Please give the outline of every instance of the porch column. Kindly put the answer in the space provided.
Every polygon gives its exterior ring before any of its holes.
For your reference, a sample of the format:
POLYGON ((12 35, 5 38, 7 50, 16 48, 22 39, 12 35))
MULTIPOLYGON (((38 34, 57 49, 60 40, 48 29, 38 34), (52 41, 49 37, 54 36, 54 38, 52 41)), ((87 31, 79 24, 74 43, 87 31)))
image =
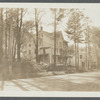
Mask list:
POLYGON ((50 59, 50 63, 52 63, 52 49, 50 47, 50 51, 49 55, 50 59))

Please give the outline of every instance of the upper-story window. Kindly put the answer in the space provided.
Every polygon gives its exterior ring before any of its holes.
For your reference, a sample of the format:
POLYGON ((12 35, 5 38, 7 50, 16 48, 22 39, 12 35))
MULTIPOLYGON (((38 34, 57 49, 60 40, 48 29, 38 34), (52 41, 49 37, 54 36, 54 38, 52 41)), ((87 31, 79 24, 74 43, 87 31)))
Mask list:
POLYGON ((46 50, 45 49, 41 49, 44 51, 41 53, 45 54, 46 52, 46 50))
POLYGON ((43 33, 41 33, 40 35, 39 33, 39 38, 43 38, 43 33))
POLYGON ((58 46, 58 42, 56 42, 56 46, 58 46))
POLYGON ((29 47, 31 47, 31 44, 29 44, 29 47))
POLYGON ((59 41, 59 46, 62 47, 62 43, 60 42, 59 41))
POLYGON ((56 52, 58 53, 58 48, 56 48, 56 52))
POLYGON ((63 50, 61 48, 60 50, 60 54, 63 54, 63 50))
POLYGON ((80 59, 82 59, 82 55, 80 55, 80 59))

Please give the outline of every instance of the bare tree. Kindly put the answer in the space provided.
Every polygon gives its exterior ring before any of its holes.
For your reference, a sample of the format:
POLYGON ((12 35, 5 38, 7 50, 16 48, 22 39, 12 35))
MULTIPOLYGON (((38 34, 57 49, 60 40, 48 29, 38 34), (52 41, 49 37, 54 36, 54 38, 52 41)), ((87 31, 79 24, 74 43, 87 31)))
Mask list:
POLYGON ((37 64, 39 60, 38 56, 39 46, 39 27, 41 22, 42 16, 43 18, 44 13, 43 9, 34 8, 36 9, 34 9, 35 11, 35 22, 36 36, 36 41, 34 41, 36 48, 35 52, 36 54, 36 58, 37 64))
POLYGON ((17 57, 19 62, 20 61, 20 48, 21 48, 21 28, 22 28, 23 9, 22 8, 21 9, 17 8, 17 57), (20 19, 19 19, 19 12, 20 12, 20 19), (20 11, 21 11, 21 12, 20 11))
POLYGON ((35 50, 36 54, 36 60, 38 63, 38 30, 39 32, 38 27, 38 13, 37 15, 38 11, 37 13, 37 8, 35 8, 35 20, 36 32, 36 52, 35 50))
POLYGON ((1 63, 3 55, 3 8, 1 8, 0 11, 0 63, 1 63))
POLYGON ((50 10, 53 12, 54 18, 54 65, 56 68, 56 33, 57 29, 56 31, 59 20, 60 22, 61 20, 64 16, 64 10, 66 9, 59 9, 55 8, 50 10))

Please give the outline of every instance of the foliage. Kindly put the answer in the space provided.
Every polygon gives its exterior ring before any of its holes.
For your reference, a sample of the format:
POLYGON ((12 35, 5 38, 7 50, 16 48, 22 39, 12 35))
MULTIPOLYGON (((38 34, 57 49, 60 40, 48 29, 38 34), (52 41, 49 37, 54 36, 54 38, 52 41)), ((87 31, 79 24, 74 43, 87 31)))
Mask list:
POLYGON ((78 43, 79 41, 79 39, 81 36, 83 24, 84 15, 83 12, 78 9, 70 9, 69 19, 68 19, 66 33, 67 33, 71 35, 70 38, 71 39, 75 41, 76 39, 78 43))
POLYGON ((57 9, 58 8, 51 8, 51 10, 54 18, 55 14, 56 16, 56 24, 59 25, 64 17, 65 17, 64 14, 66 10, 61 8, 57 9))
POLYGON ((98 27, 92 27, 92 41, 100 48, 100 28, 98 27), (93 40, 94 40, 95 41, 93 41, 93 40))

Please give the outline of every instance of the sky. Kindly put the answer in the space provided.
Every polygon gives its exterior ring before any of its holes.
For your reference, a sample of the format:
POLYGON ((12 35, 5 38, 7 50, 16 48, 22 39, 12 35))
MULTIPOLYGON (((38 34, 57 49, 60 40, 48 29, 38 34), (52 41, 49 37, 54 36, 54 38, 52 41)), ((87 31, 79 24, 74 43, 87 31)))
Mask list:
MULTIPOLYGON (((90 24, 94 26, 100 27, 100 8, 83 8, 85 9, 84 12, 85 15, 90 18, 91 22, 90 24)), ((54 30, 50 28, 52 27, 50 27, 53 21, 53 18, 51 12, 50 13, 49 9, 45 8, 47 9, 43 9, 45 10, 44 16, 42 18, 43 24, 41 25, 45 27, 42 28, 47 31, 52 31, 54 30)), ((34 20, 34 9, 28 8, 28 11, 26 15, 25 16, 25 20, 34 20)), ((64 20, 61 24, 64 26, 65 22, 64 20)), ((66 22, 67 24, 67 21, 66 22)))
MULTIPOLYGON (((53 8, 84 8, 85 9, 84 13, 89 17, 90 17, 91 21, 92 19, 93 25, 98 26, 100 26, 100 4, 98 3, 0 3, 0 7, 13 8, 28 8, 29 10, 29 12, 26 17, 28 17, 25 19, 32 19, 34 15, 33 10, 34 12, 34 8, 46 8, 44 9, 53 8)), ((48 11, 48 17, 45 17, 45 22, 51 21, 49 20, 50 18, 50 14, 48 11)))
POLYGON ((95 26, 100 27, 100 8, 88 8, 90 9, 85 9, 85 12, 84 13, 92 20, 92 24, 95 26))
MULTIPOLYGON (((90 24, 92 25, 90 26, 95 26, 100 27, 100 8, 84 8, 84 13, 88 18, 89 16, 90 21, 91 20, 90 24)), ((45 10, 45 13, 44 13, 42 18, 43 24, 40 25, 42 26, 44 31, 51 32, 53 32, 54 31, 53 26, 53 19, 51 11, 47 8, 43 10, 45 10)), ((30 20, 34 20, 34 9, 31 9, 29 8, 25 18, 26 21, 26 19, 28 20, 32 19, 30 20)), ((62 22, 58 27, 58 30, 60 30, 63 32, 63 34, 65 34, 64 31, 62 31, 62 30, 66 28, 66 25, 67 21, 65 17, 62 22)), ((73 44, 73 40, 72 42, 71 40, 69 44, 73 44)), ((66 37, 64 38, 68 40, 68 38, 66 37)), ((83 45, 84 47, 84 44, 83 45)))
MULTIPOLYGON (((51 8, 76 8, 85 9, 84 12, 85 15, 89 17, 92 22, 91 23, 92 26, 95 26, 100 27, 100 4, 91 3, 85 4, 87 3, 0 3, 0 7, 13 8, 28 8, 28 13, 25 15, 24 20, 34 20, 34 8, 45 8, 46 12, 44 15, 43 20, 43 24, 40 25, 43 26, 43 29, 48 32, 53 32, 54 28, 53 30, 53 26, 52 28, 51 25, 50 25, 53 20, 52 16, 51 18, 52 15, 48 9, 51 8), (49 26, 48 24, 49 22, 49 26)), ((63 21, 60 25, 59 29, 62 29, 62 27, 65 28, 67 21, 63 20, 63 21)))

